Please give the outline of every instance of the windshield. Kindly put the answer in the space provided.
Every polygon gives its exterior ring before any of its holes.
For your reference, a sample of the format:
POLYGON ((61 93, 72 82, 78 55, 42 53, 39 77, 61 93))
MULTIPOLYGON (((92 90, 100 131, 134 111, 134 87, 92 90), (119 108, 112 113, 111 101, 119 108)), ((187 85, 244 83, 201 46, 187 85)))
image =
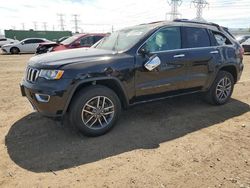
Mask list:
POLYGON ((102 49, 117 51, 122 51, 126 50, 130 48, 134 45, 147 33, 152 29, 152 26, 148 25, 142 25, 134 27, 133 27, 120 30, 112 33, 104 38, 96 45, 95 44, 95 48, 102 49))
POLYGON ((68 45, 75 41, 77 38, 78 40, 78 36, 72 36, 70 37, 65 40, 61 42, 60 43, 64 45, 68 45))

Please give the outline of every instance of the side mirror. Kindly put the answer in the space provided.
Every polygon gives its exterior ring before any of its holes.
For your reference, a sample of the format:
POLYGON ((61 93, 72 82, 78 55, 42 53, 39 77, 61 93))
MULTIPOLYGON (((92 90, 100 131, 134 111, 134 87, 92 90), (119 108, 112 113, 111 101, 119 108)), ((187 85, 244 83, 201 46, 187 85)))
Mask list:
POLYGON ((157 67, 161 64, 161 60, 160 59, 157 55, 152 55, 154 56, 151 56, 147 62, 146 62, 144 66, 147 70, 151 71, 157 67))
POLYGON ((139 53, 140 54, 144 57, 149 56, 150 52, 144 47, 146 46, 143 47, 138 51, 139 53))
POLYGON ((22 45, 24 45, 24 42, 21 42, 22 45))

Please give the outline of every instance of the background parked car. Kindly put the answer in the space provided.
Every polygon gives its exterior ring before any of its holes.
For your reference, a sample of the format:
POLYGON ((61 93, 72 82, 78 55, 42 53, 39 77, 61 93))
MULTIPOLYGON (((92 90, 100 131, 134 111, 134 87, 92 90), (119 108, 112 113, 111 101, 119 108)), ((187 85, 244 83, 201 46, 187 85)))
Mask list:
POLYGON ((46 42, 50 42, 49 40, 42 38, 28 38, 16 43, 3 45, 2 47, 2 51, 6 53, 16 54, 21 53, 35 53, 37 48, 40 43, 46 42))
POLYGON ((19 42, 20 41, 8 38, 1 38, 0 41, 0 47, 6 44, 10 44, 19 42))
POLYGON ((49 52, 53 51, 57 51, 61 50, 77 48, 86 47, 86 48, 90 47, 104 37, 106 34, 101 33, 99 34, 78 34, 70 37, 66 39, 61 42, 57 43, 55 42, 43 43, 39 45, 36 51, 36 54, 40 54, 49 52))
POLYGON ((247 39, 247 40, 242 43, 241 44, 244 49, 244 52, 250 52, 250 38, 247 39))
POLYGON ((237 36, 236 39, 240 44, 241 44, 246 41, 246 40, 250 38, 250 35, 239 35, 241 36, 237 36))

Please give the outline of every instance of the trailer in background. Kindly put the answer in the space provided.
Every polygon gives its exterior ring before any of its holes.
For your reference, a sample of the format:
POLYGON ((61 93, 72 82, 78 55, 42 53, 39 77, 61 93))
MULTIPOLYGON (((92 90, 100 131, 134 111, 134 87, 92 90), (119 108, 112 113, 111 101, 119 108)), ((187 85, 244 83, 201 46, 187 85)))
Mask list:
POLYGON ((5 37, 8 38, 15 39, 20 41, 26 38, 34 38, 32 37, 39 38, 45 38, 52 41, 55 41, 60 38, 66 36, 72 36, 72 32, 70 31, 43 31, 25 30, 4 30, 5 34, 5 37))

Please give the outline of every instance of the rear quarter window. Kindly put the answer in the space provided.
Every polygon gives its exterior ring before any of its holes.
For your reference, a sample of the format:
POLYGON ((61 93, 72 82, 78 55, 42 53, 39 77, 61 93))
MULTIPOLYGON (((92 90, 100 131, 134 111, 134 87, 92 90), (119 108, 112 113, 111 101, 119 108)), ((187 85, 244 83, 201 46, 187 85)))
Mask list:
POLYGON ((205 47, 209 47, 211 45, 209 36, 207 30, 203 28, 185 27, 183 27, 183 39, 184 37, 183 44, 183 48, 190 48, 205 47))
POLYGON ((216 44, 220 46, 227 45, 231 45, 232 44, 230 40, 225 36, 222 34, 221 33, 212 31, 212 33, 215 39, 216 44))

